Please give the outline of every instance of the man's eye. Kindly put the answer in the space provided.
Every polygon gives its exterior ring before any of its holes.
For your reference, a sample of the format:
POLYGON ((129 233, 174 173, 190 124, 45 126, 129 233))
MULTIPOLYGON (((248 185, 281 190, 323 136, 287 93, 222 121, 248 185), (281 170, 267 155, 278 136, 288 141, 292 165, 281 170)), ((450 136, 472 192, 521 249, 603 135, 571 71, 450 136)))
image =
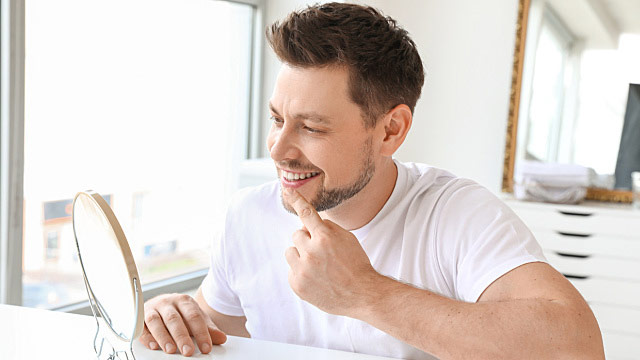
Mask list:
POLYGON ((283 120, 274 116, 271 116, 270 119, 272 121, 276 124, 282 124, 283 122, 283 120))
POLYGON ((307 126, 303 126, 303 129, 311 133, 319 133, 322 131, 312 128, 311 128, 307 126))

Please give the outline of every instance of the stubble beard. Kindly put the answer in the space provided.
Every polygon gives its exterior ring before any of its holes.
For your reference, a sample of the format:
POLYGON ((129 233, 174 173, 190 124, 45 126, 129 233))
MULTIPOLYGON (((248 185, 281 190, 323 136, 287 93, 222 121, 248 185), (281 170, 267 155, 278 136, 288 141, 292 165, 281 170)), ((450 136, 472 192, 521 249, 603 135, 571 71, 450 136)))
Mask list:
MULTIPOLYGON (((323 183, 316 193, 316 195, 310 203, 319 212, 329 210, 341 204, 345 201, 353 197, 366 187, 375 173, 375 165, 373 160, 372 147, 372 137, 370 137, 365 142, 362 150, 364 157, 358 178, 350 184, 342 187, 327 189, 323 183)), ((282 199, 282 203, 286 211, 295 214, 294 209, 282 199)))

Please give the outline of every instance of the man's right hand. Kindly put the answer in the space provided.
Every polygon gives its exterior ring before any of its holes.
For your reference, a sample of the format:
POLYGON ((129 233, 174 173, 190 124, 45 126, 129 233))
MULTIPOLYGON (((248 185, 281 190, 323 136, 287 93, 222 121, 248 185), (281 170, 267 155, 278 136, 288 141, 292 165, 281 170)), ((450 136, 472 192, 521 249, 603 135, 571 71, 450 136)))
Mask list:
POLYGON ((203 311, 194 298, 190 296, 181 294, 164 294, 149 300, 144 304, 145 321, 144 332, 138 340, 149 349, 156 350, 160 348, 167 353, 175 353, 178 348, 184 357, 194 355, 195 348, 191 336, 195 338, 201 353, 209 353, 212 349, 212 345, 223 344, 227 339, 226 334, 219 330, 210 317, 203 311))

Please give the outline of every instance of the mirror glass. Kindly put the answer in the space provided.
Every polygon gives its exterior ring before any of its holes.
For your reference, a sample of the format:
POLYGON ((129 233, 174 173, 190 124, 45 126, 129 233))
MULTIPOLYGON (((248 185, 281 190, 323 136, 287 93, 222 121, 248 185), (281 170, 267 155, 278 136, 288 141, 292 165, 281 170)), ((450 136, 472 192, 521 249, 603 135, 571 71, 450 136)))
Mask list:
POLYGON ((139 283, 139 278, 131 252, 123 232, 115 216, 106 202, 99 194, 92 192, 81 192, 76 196, 73 206, 73 225, 81 263, 90 289, 99 314, 115 334, 124 341, 129 341, 141 335, 143 324, 142 294, 138 292, 138 298, 136 303, 136 290, 134 286, 134 280, 139 283), (139 311, 135 311, 137 304, 139 311))
POLYGON ((527 160, 549 163, 576 164, 592 169, 591 187, 630 190, 631 171, 640 170, 640 84, 640 5, 640 1, 614 0, 531 0, 528 18, 517 134, 515 164, 527 160))

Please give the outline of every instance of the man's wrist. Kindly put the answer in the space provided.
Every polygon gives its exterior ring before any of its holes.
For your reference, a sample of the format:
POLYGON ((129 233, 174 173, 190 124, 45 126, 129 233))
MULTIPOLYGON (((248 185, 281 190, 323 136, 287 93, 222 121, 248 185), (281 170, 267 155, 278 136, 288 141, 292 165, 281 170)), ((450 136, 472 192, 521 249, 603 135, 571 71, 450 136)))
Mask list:
POLYGON ((349 316, 353 318, 365 321, 376 313, 378 308, 383 305, 385 297, 390 294, 394 284, 396 281, 375 271, 373 271, 366 280, 362 282, 360 291, 358 293, 358 299, 353 303, 358 305, 351 309, 349 316))

